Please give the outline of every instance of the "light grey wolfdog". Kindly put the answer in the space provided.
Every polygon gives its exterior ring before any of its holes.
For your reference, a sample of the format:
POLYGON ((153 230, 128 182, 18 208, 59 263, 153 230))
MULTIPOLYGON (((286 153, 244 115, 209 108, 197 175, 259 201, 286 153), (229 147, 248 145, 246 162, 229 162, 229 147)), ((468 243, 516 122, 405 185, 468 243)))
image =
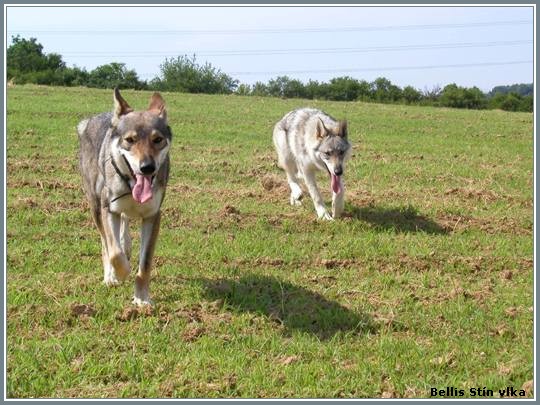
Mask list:
POLYGON ((160 209, 164 196, 169 173, 169 152, 172 136, 167 120, 164 101, 159 93, 153 93, 147 111, 134 111, 122 97, 118 89, 113 92, 114 108, 112 113, 104 113, 80 122, 77 128, 80 146, 79 157, 84 190, 89 203, 93 219, 101 237, 104 283, 109 286, 115 285, 127 278, 130 272, 131 239, 129 232, 129 218, 141 220, 141 236, 139 266, 135 281, 135 292, 133 302, 138 305, 151 305, 149 290, 151 264, 158 235, 160 222, 160 209))
POLYGON ((302 190, 299 184, 299 178, 303 178, 314 204, 319 219, 328 220, 337 218, 342 214, 344 207, 344 186, 342 178, 347 160, 353 151, 347 137, 347 121, 338 121, 322 111, 309 108, 301 108, 288 113, 274 126, 273 139, 277 153, 279 166, 285 170, 291 191, 290 200, 291 205, 301 205, 302 190), (328 213, 316 183, 316 170, 326 170, 329 174, 332 193, 332 216, 328 213))

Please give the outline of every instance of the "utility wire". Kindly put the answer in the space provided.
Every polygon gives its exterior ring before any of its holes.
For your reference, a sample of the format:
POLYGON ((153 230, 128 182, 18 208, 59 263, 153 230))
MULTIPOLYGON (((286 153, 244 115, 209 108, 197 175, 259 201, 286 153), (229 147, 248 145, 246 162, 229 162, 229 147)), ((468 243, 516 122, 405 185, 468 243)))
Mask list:
POLYGON ((62 35, 236 35, 259 34, 277 34, 310 33, 347 32, 397 31, 406 30, 423 30, 457 28, 468 28, 502 26, 530 25, 534 22, 530 20, 511 20, 507 21, 497 21, 487 22, 465 23, 435 24, 405 25, 371 26, 352 27, 304 28, 280 28, 213 30, 39 30, 27 29, 15 30, 7 30, 11 34, 39 34, 62 35))
POLYGON ((105 52, 99 51, 72 51, 60 52, 65 56, 90 57, 109 57, 113 56, 124 57, 167 57, 173 55, 221 56, 252 56, 273 55, 296 54, 317 54, 350 53, 389 52, 400 51, 449 49, 476 48, 532 44, 533 40, 515 40, 513 41, 497 41, 478 43, 458 43, 415 45, 355 48, 325 48, 311 49, 307 48, 299 49, 279 49, 257 50, 237 50, 197 52, 193 51, 173 51, 169 52, 159 51, 109 51, 105 52))
POLYGON ((365 68, 339 69, 300 70, 274 71, 270 72, 268 71, 256 71, 258 72, 250 71, 229 72, 228 74, 234 76, 257 75, 269 75, 292 74, 315 73, 359 72, 378 71, 388 71, 411 70, 437 69, 442 68, 456 68, 471 67, 494 66, 525 64, 532 64, 533 60, 528 60, 526 61, 492 62, 479 63, 459 64, 434 65, 412 66, 379 67, 365 68))

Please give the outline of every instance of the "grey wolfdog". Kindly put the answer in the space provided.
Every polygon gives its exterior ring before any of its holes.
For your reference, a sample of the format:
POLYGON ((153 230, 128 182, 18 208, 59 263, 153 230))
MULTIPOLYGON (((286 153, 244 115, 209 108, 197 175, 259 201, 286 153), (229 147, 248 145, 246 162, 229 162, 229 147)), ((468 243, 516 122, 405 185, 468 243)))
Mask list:
POLYGON ((89 203, 93 219, 101 237, 104 283, 109 286, 116 285, 127 278, 130 272, 131 241, 128 222, 130 218, 141 219, 141 235, 139 267, 135 282, 135 292, 133 302, 138 305, 146 305, 151 304, 149 289, 151 265, 160 225, 160 209, 164 196, 169 173, 169 152, 172 136, 167 120, 164 101, 159 93, 153 93, 147 111, 134 111, 122 97, 117 87, 113 94, 114 108, 113 113, 104 113, 82 121, 78 125, 80 167, 85 193, 89 203))
POLYGON ((352 147, 347 138, 347 121, 337 121, 322 111, 308 108, 301 108, 288 113, 274 126, 273 139, 277 153, 279 166, 285 170, 291 191, 290 201, 291 205, 301 205, 302 190, 299 184, 299 178, 303 178, 314 204, 319 219, 329 220, 337 218, 342 214, 344 207, 344 185, 342 179, 347 159, 351 156, 352 147), (316 170, 325 170, 329 173, 332 192, 332 217, 327 211, 316 183, 316 170))

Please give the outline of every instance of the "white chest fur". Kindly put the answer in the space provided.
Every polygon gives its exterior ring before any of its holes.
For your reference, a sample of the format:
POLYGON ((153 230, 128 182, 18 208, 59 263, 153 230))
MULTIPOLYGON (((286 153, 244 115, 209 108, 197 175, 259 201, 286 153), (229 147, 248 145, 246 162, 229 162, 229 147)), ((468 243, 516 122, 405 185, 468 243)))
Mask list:
POLYGON ((136 202, 130 194, 127 195, 111 203, 109 207, 110 211, 119 214, 123 213, 124 214, 131 218, 147 218, 155 215, 159 211, 163 195, 163 190, 159 189, 154 192, 152 199, 142 204, 136 202))

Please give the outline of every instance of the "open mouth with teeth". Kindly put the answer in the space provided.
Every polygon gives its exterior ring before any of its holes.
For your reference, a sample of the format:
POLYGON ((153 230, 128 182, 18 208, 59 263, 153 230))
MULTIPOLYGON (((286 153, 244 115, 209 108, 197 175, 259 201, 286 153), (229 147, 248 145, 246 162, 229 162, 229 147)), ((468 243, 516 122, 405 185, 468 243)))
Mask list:
POLYGON ((136 183, 132 190, 132 195, 134 200, 139 203, 144 203, 150 200, 153 196, 152 185, 154 177, 153 175, 145 175, 135 174, 136 183))

